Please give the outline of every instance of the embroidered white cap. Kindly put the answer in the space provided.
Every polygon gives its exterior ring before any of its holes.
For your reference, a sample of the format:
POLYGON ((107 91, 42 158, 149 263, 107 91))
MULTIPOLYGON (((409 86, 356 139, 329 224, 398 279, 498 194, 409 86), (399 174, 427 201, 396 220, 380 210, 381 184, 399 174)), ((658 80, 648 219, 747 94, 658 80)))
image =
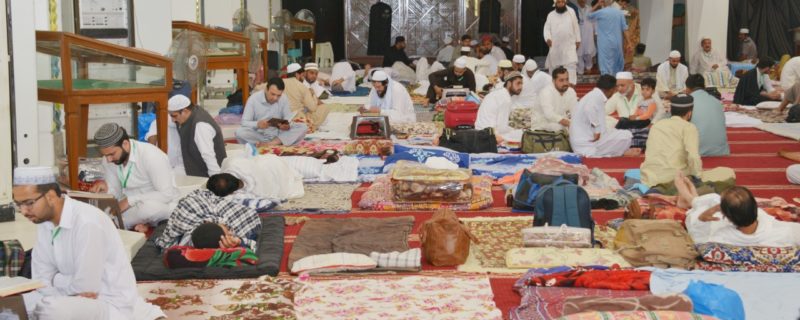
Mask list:
POLYGON ((674 50, 670 52, 669 57, 670 58, 681 58, 681 53, 679 51, 675 50, 674 50))
POLYGON ((370 78, 370 81, 384 81, 388 80, 388 75, 382 70, 378 70, 374 72, 370 78))
POLYGON ((56 176, 52 167, 36 166, 38 167, 18 167, 14 169, 13 185, 17 186, 24 185, 41 185, 45 184, 56 183, 56 176))
POLYGON ((293 73, 298 71, 303 68, 297 63, 293 63, 287 66, 287 73, 293 73))
POLYGON ((457 59, 456 60, 454 63, 454 67, 457 68, 462 69, 466 68, 466 59, 462 57, 461 57, 457 59))
POLYGON ((623 71, 624 72, 620 72, 616 73, 616 79, 619 80, 633 80, 633 75, 631 72, 627 72, 623 71))
POLYGON ((512 68, 513 66, 512 62, 509 60, 506 59, 499 61, 498 66, 500 68, 512 68))
POLYGON ((305 70, 319 70, 318 64, 314 63, 306 63, 304 67, 305 70))
POLYGON ((525 63, 525 58, 523 55, 519 54, 515 55, 514 55, 512 59, 512 62, 521 64, 524 63, 525 63))
POLYGON ((741 28, 739 32, 743 34, 749 34, 749 29, 745 28, 741 28))
POLYGON ((467 53, 471 52, 471 48, 468 46, 462 46, 460 50, 463 53, 467 53))
POLYGON ((525 63, 523 69, 527 71, 533 71, 539 68, 537 64, 533 59, 528 59, 525 63))
POLYGON ((179 111, 188 107, 191 105, 191 100, 187 97, 183 95, 179 94, 174 96, 168 100, 168 111, 170 112, 174 112, 179 111))

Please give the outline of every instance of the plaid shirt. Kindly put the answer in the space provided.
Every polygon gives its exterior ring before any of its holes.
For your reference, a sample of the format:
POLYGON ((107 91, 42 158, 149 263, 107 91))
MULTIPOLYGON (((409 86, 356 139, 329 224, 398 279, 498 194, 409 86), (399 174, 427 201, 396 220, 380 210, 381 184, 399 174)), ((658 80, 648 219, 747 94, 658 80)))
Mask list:
POLYGON ((247 237, 256 233, 261 228, 261 220, 255 210, 244 206, 234 201, 219 197, 206 189, 200 189, 194 191, 182 199, 180 201, 170 217, 165 230, 155 241, 155 245, 163 250, 177 244, 183 236, 190 233, 199 225, 206 222, 223 223, 235 235, 241 238, 243 247, 244 246, 256 252, 256 241, 247 237))
POLYGON ((25 260, 25 251, 18 240, 14 239, 15 240, 8 240, 0 241, 0 276, 4 276, 13 277, 17 276, 20 271, 25 260))

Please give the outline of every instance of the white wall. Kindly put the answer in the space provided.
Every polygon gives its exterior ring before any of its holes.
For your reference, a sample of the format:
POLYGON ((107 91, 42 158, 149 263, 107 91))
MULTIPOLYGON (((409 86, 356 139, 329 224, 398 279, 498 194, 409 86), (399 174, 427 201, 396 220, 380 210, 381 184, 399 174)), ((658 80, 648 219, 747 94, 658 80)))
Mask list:
MULTIPOLYGON (((247 0, 247 8, 250 13, 254 23, 265 27, 269 27, 270 23, 270 17, 271 15, 269 5, 270 0, 247 0)), ((280 3, 280 0, 273 0, 272 2, 280 3)))
POLYGON ((196 0, 170 0, 171 4, 171 13, 173 21, 181 21, 200 22, 197 18, 196 9, 196 0))
POLYGON ((673 49, 671 47, 673 0, 660 0, 658 1, 639 1, 640 20, 641 30, 641 42, 647 44, 646 55, 650 57, 653 63, 656 64, 666 60, 669 52, 673 49))
MULTIPOLYGON (((11 191, 12 185, 12 156, 11 121, 10 98, 9 63, 10 57, 7 46, 7 41, 0 41, 0 204, 10 203, 12 199, 11 191)), ((0 1, 0 21, 6 22, 6 0, 0 1)), ((6 23, 0 23, 0 38, 6 40, 7 28, 6 23)))
POLYGON ((172 6, 165 6, 162 0, 134 0, 134 19, 135 47, 152 51, 162 55, 166 55, 169 49, 172 40, 171 23, 173 19, 172 6))
POLYGON ((235 11, 241 7, 241 3, 240 0, 207 0, 205 3, 204 13, 205 11, 205 24, 207 25, 223 27, 231 31, 232 27, 232 19, 235 11))
POLYGON ((686 55, 688 62, 694 53, 700 50, 700 37, 711 37, 714 50, 717 50, 725 55, 727 48, 727 34, 729 3, 729 0, 703 0, 701 1, 686 1, 687 13, 687 24, 686 47, 688 52, 686 55))

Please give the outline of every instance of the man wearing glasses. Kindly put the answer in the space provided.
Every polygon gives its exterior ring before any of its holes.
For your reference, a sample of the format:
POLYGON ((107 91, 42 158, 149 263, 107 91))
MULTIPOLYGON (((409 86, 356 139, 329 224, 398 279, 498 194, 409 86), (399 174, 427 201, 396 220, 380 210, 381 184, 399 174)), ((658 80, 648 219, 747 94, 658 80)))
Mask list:
POLYGON ((119 234, 110 218, 97 208, 70 198, 62 193, 51 168, 45 167, 21 167, 14 170, 13 195, 16 210, 37 225, 37 239, 32 255, 32 278, 44 283, 44 287, 23 295, 27 311, 36 319, 154 319, 165 316, 160 309, 147 303, 138 296, 134 275, 119 234))

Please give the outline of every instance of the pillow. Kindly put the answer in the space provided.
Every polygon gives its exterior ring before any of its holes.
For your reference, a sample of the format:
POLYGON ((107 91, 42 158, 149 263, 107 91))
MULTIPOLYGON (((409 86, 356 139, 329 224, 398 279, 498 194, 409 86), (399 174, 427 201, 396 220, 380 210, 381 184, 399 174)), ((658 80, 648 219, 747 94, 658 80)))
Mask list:
POLYGON ((752 247, 736 246, 718 243, 704 243, 695 245, 704 263, 701 267, 713 268, 707 263, 730 266, 734 269, 745 271, 776 272, 800 272, 800 248, 796 247, 752 247))
POLYGON ((346 271, 357 271, 373 269, 377 267, 376 261, 363 254, 341 253, 332 253, 308 256, 294 262, 291 271, 292 274, 308 273, 332 273, 346 271))
POLYGON ((203 249, 197 249, 190 246, 174 246, 167 249, 164 255, 164 262, 167 267, 172 269, 179 268, 229 267, 235 267, 240 266, 244 263, 255 265, 259 259, 254 252, 247 248, 225 248, 203 249))
POLYGON ((370 253, 370 258, 377 262, 377 267, 387 269, 417 269, 421 268, 421 248, 413 248, 403 252, 392 251, 394 252, 384 253, 374 252, 370 253))
POLYGON ((777 101, 765 101, 756 105, 756 108, 762 110, 771 110, 776 109, 780 106, 781 102, 777 101))
POLYGON ((423 163, 430 157, 442 157, 447 159, 456 164, 461 168, 469 168, 470 162, 470 155, 466 153, 461 153, 450 149, 439 147, 430 147, 408 146, 397 144, 394 147, 394 154, 393 154, 385 159, 383 171, 388 172, 392 165, 401 160, 423 163))

